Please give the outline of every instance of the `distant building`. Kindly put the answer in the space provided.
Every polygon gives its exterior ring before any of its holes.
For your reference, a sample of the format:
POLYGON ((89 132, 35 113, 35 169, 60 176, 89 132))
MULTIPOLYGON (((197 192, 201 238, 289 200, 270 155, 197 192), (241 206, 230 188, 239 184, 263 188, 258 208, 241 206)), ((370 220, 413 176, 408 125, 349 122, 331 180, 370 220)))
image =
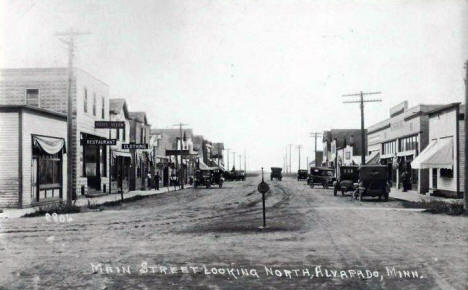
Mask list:
POLYGON ((352 163, 360 164, 363 150, 361 134, 361 129, 333 129, 328 131, 323 131, 323 165, 329 167, 335 167, 336 164, 348 165, 352 163))
POLYGON ((6 207, 19 208, 35 206, 41 206, 66 200, 67 196, 67 159, 66 155, 67 119, 65 114, 60 113, 27 105, 0 105, 0 207, 6 207))
POLYGON ((112 184, 111 188, 113 193, 117 193, 121 189, 124 193, 129 191, 130 187, 130 181, 131 171, 134 166, 132 163, 132 156, 129 149, 122 149, 122 144, 130 143, 131 120, 129 114, 127 104, 124 99, 110 99, 110 117, 111 121, 119 121, 124 122, 125 126, 124 128, 116 129, 111 129, 111 139, 117 139, 117 143, 115 146, 111 146, 112 152, 111 170, 112 184))
POLYGON ((427 113, 429 117, 429 143, 426 147, 411 163, 412 168, 423 169, 429 170, 429 190, 431 194, 453 197, 463 197, 465 176, 464 167, 464 162, 465 154, 464 111, 465 107, 459 103, 453 103, 438 108, 427 113))
MULTIPOLYGON (((148 179, 148 175, 151 170, 151 166, 150 149, 130 149, 133 158, 132 167, 130 173, 130 190, 144 190, 149 188, 148 179)), ((130 143, 141 144, 147 144, 149 146, 151 125, 147 122, 146 112, 129 112, 130 124, 130 143)))
POLYGON ((389 116, 390 117, 367 128, 368 156, 374 156, 379 155, 380 163, 388 166, 389 173, 394 186, 398 186, 400 182, 400 175, 406 167, 411 175, 412 185, 412 189, 424 194, 428 191, 429 183, 429 174, 428 169, 411 169, 410 164, 429 143, 429 118, 426 113, 439 107, 442 105, 427 105, 421 104, 408 109, 408 102, 406 101, 390 108, 389 116))
MULTIPOLYGON (((71 92, 73 104, 72 112, 73 116, 72 123, 72 143, 68 144, 73 155, 73 161, 72 184, 73 191, 72 195, 74 199, 81 195, 99 195, 109 192, 108 165, 108 146, 102 145, 82 145, 84 139, 107 139, 110 131, 106 129, 95 129, 94 125, 95 121, 109 120, 109 89, 108 85, 82 70, 75 67, 73 75, 71 92)), ((68 77, 67 68, 21 68, 17 69, 0 69, 0 105, 27 105, 62 113, 67 113, 68 77)))

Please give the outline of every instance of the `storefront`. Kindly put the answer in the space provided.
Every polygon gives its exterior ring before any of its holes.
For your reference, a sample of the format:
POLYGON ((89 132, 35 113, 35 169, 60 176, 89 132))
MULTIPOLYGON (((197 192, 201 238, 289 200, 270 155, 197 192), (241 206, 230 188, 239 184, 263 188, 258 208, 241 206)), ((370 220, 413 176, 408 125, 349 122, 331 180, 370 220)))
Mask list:
POLYGON ((83 140, 92 139, 97 139, 102 140, 106 138, 86 133, 81 133, 80 152, 81 150, 80 159, 82 166, 82 177, 86 178, 86 183, 85 190, 82 190, 82 193, 89 196, 94 196, 106 194, 107 190, 107 182, 103 182, 102 179, 107 177, 107 145, 88 145, 83 143, 83 140))
POLYGON ((124 193, 128 192, 130 187, 131 160, 131 154, 128 152, 116 151, 112 151, 112 166, 111 170, 112 174, 112 192, 115 193, 122 191, 124 193))
POLYGON ((67 163, 66 152, 66 115, 34 107, 13 105, 11 106, 0 106, 0 167, 2 171, 0 175, 0 207, 6 207, 19 208, 44 205, 66 201, 66 167, 67 163))

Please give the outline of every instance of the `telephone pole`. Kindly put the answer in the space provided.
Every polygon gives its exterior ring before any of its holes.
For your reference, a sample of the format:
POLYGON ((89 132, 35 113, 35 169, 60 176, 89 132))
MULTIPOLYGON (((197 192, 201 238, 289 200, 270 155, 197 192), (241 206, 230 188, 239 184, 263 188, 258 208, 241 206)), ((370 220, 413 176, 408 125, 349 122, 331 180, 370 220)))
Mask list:
POLYGON ((244 148, 244 169, 247 174, 247 170, 246 163, 247 165, 246 158, 246 151, 244 148))
POLYGON ((466 154, 468 146, 468 92, 468 61, 466 61, 465 64, 466 75, 465 80, 465 101, 464 122, 465 144, 464 142, 465 147, 464 168, 465 172, 464 185, 464 207, 465 213, 468 213, 468 180, 467 176, 468 168, 468 155, 466 154))
POLYGON ((291 163, 291 149, 293 144, 289 144, 289 173, 291 173, 291 168, 292 170, 291 163))
POLYGON ((372 95, 381 94, 381 92, 365 92, 365 93, 361 91, 360 93, 343 95, 342 97, 354 97, 359 96, 360 98, 359 100, 347 101, 342 102, 345 103, 360 103, 361 117, 361 145, 362 149, 361 156, 361 164, 365 166, 365 158, 367 150, 366 145, 366 139, 364 125, 364 103, 373 102, 380 102, 383 100, 379 99, 364 100, 364 96, 367 95, 372 95))
POLYGON ((229 164, 230 155, 229 154, 230 148, 226 148, 225 151, 226 151, 227 161, 227 171, 231 170, 230 169, 229 164))
POLYGON ((301 168, 300 166, 301 164, 301 151, 302 145, 298 144, 300 145, 297 145, 298 153, 298 170, 302 169, 301 168))
POLYGON ((318 132, 311 132, 310 135, 312 138, 313 136, 315 140, 314 151, 315 153, 314 158, 315 162, 315 166, 320 166, 318 165, 317 164, 317 138, 322 136, 322 133, 318 132))
POLYGON ((237 152, 232 152, 233 156, 233 167, 235 170, 235 153, 237 152))
POLYGON ((242 162, 242 156, 240 153, 238 157, 239 159, 239 170, 243 169, 241 168, 242 162))
POLYGON ((75 151, 74 144, 72 140, 72 92, 73 70, 73 61, 75 49, 75 38, 79 36, 89 34, 89 32, 81 32, 71 29, 66 32, 59 32, 54 35, 58 36, 60 41, 64 43, 68 46, 68 77, 67 100, 67 154, 67 205, 71 206, 72 202, 73 180, 72 181, 73 175, 72 176, 73 167, 73 154, 75 151))
POLYGON ((183 178, 184 174, 183 173, 182 159, 183 141, 183 137, 182 128, 183 126, 187 126, 189 124, 184 124, 180 122, 180 123, 172 125, 174 126, 178 126, 180 131, 180 146, 179 153, 181 154, 176 154, 176 171, 179 170, 179 178, 180 188, 183 189, 184 189, 184 185, 183 178), (180 155, 180 168, 178 168, 178 155, 180 155))

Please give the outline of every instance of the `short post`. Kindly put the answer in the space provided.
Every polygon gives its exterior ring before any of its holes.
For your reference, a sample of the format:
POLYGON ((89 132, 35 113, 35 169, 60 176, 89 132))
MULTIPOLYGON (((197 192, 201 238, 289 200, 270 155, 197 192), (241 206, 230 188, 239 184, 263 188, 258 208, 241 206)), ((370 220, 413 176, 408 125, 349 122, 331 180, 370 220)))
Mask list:
POLYGON ((263 215, 263 226, 258 229, 260 229, 262 230, 266 228, 266 217, 265 198, 265 193, 268 192, 269 188, 269 186, 268 184, 264 182, 264 177, 263 166, 262 169, 262 180, 259 184, 257 188, 257 189, 261 194, 262 192, 262 197, 263 215))

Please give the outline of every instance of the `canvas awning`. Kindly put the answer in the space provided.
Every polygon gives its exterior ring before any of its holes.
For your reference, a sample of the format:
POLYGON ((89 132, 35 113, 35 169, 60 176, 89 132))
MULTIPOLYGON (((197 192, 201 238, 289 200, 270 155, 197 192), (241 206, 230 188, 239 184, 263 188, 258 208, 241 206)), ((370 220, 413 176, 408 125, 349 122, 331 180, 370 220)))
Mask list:
POLYGON ((376 151, 374 151, 367 157, 366 164, 371 164, 373 165, 380 164, 380 152, 376 151))
POLYGON ((42 136, 33 136, 33 146, 37 147, 41 149, 45 152, 52 155, 55 154, 59 153, 61 151, 66 154, 66 151, 65 140, 61 138, 48 137, 42 136))
POLYGON ((440 139, 431 141, 429 145, 421 152, 421 154, 414 159, 411 164, 411 167, 415 169, 443 168, 448 169, 453 169, 453 142, 452 138, 444 138, 440 139))
POLYGON ((116 151, 112 151, 113 157, 114 158, 118 156, 131 158, 132 157, 131 153, 127 152, 116 151))
POLYGON ((204 163, 204 162, 200 160, 199 163, 199 169, 204 170, 211 170, 216 169, 218 168, 210 167, 204 163))

